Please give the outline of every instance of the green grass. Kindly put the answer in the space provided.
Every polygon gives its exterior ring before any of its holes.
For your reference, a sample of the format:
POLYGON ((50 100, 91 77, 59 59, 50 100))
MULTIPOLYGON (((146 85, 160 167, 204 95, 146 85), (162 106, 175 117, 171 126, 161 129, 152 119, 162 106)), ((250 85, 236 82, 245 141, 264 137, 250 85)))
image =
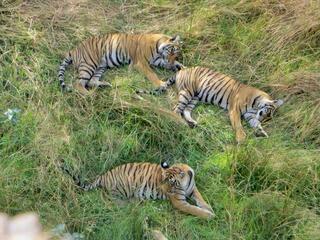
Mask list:
MULTIPOLYGON (((0 6, 0 169, 0 210, 12 215, 28 211, 37 211, 45 228, 49 230, 60 224, 65 224, 68 232, 81 232, 87 239, 139 239, 150 229, 159 229, 170 239, 320 239, 320 163, 319 159, 320 135, 320 4, 316 1, 239 1, 235 0, 219 1, 40 1, 1 1, 0 6), (146 96, 144 102, 134 98, 134 89, 153 87, 142 74, 127 67, 111 70, 102 77, 113 84, 113 88, 94 92, 87 97, 75 92, 64 94, 58 88, 57 70, 65 52, 90 35, 115 31, 126 32, 157 32, 182 35, 184 64, 188 66, 202 65, 216 69, 244 82, 267 91, 276 98, 282 98, 298 90, 304 90, 303 94, 293 96, 265 126, 270 138, 256 138, 250 128, 246 127, 248 138, 243 145, 237 147, 227 113, 217 107, 200 105, 193 113, 200 126, 194 130, 162 112, 158 114, 156 108, 171 110, 176 100, 174 90, 161 97, 146 96), (166 201, 133 202, 122 204, 112 201, 101 191, 85 193, 76 189, 70 179, 60 171, 58 165, 63 160, 85 179, 90 179, 120 164, 131 162, 158 162, 165 160, 188 163, 195 169, 197 184, 204 197, 214 208, 217 217, 208 221, 189 216, 177 211, 166 201), (6 120, 3 114, 9 107, 22 109, 16 124, 6 120)), ((67 82, 75 81, 75 71, 69 70, 66 75, 67 82)), ((173 74, 163 70, 155 70, 164 79, 173 74)))

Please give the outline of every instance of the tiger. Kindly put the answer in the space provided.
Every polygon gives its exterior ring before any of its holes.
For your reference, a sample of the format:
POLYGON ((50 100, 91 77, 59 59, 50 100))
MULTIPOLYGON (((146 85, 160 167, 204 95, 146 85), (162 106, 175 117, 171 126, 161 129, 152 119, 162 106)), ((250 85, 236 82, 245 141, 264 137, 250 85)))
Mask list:
POLYGON ((92 183, 81 183, 78 176, 73 175, 65 166, 61 166, 64 171, 73 178, 74 183, 81 189, 87 191, 100 187, 106 190, 108 194, 110 194, 115 197, 120 197, 126 199, 134 198, 142 200, 154 199, 159 199, 163 200, 168 199, 172 204, 176 208, 183 212, 202 218, 208 219, 214 216, 214 213, 210 205, 206 203, 197 188, 195 182, 195 175, 194 171, 190 166, 180 163, 171 166, 166 162, 159 164, 147 163, 129 163, 118 166, 97 177, 92 183), (188 197, 195 202, 196 206, 187 202, 188 197))
POLYGON ((67 66, 73 63, 78 71, 80 87, 83 89, 87 89, 91 87, 111 87, 111 83, 99 80, 106 69, 116 67, 123 65, 129 64, 146 76, 154 85, 159 86, 162 82, 150 66, 160 67, 174 71, 181 69, 184 66, 176 60, 181 57, 180 44, 181 43, 179 35, 172 37, 162 34, 139 34, 112 33, 101 36, 94 36, 86 40, 74 49, 67 53, 59 68, 58 77, 60 84, 62 90, 71 90, 65 85, 64 76, 67 66))
POLYGON ((261 123, 271 119, 276 109, 284 103, 283 99, 274 100, 265 92, 253 87, 244 84, 226 75, 208 68, 196 66, 198 67, 184 68, 179 71, 171 77, 159 87, 151 91, 139 90, 135 92, 140 93, 146 93, 156 95, 160 94, 166 91, 169 86, 175 84, 178 91, 178 104, 174 107, 174 112, 181 116, 188 124, 192 128, 198 124, 191 116, 192 111, 196 106, 199 101, 205 103, 217 105, 228 111, 231 124, 236 134, 236 141, 241 144, 247 136, 241 123, 241 118, 245 119, 251 127, 255 129, 257 134, 268 137, 268 135, 262 127, 261 123))

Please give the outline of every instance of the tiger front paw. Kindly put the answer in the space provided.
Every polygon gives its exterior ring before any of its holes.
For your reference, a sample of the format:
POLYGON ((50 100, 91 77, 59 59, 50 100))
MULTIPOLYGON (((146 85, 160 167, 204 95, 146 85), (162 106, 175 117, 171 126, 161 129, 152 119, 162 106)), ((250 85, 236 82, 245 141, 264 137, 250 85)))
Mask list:
POLYGON ((176 63, 172 68, 172 70, 176 72, 182 70, 180 69, 184 69, 186 67, 180 63, 176 63))
POLYGON ((255 135, 258 137, 264 137, 268 138, 269 137, 267 133, 263 130, 259 130, 255 132, 255 135))
POLYGON ((238 144, 240 144, 244 141, 246 137, 246 133, 242 130, 238 131, 237 130, 236 136, 236 140, 238 144))
POLYGON ((205 210, 204 209, 204 214, 203 215, 205 216, 202 216, 208 219, 212 219, 211 218, 215 217, 215 215, 213 211, 205 210))
POLYGON ((189 127, 191 128, 195 128, 196 127, 198 123, 195 121, 187 121, 189 127))

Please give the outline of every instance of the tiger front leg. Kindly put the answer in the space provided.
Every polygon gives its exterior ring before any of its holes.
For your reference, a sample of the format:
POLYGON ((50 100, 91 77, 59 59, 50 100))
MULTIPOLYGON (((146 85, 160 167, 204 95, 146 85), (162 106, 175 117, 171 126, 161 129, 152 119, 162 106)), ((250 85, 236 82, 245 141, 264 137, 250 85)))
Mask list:
POLYGON ((256 130, 256 133, 254 133, 258 136, 261 136, 268 137, 268 135, 263 128, 260 121, 258 119, 254 118, 253 118, 248 121, 250 126, 256 130))
POLYGON ((169 196, 170 201, 174 207, 178 209, 183 212, 193 215, 198 217, 207 219, 213 217, 213 212, 210 211, 206 209, 198 207, 199 206, 194 206, 188 203, 185 199, 186 198, 179 199, 176 195, 172 194, 173 195, 169 196))
POLYGON ((192 199, 196 202, 197 206, 199 206, 201 208, 205 209, 209 211, 214 215, 214 212, 210 205, 206 203, 202 196, 196 187, 195 187, 193 192, 191 196, 192 199))
POLYGON ((234 107, 229 111, 229 115, 232 126, 236 133, 236 140, 239 144, 240 143, 244 141, 246 137, 246 133, 244 131, 243 127, 241 123, 241 116, 240 111, 236 108, 238 107, 234 107))
POLYGON ((149 63, 147 62, 139 62, 133 65, 133 66, 139 71, 143 74, 156 86, 161 86, 162 82, 163 83, 154 72, 149 65, 149 63))

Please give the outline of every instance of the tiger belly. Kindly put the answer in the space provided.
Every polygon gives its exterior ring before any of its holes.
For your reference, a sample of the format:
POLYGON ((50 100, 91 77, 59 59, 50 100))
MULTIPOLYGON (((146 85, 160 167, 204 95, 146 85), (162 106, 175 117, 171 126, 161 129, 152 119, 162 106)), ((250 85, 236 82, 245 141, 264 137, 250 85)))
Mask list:
POLYGON ((161 190, 156 189, 158 188, 153 188, 153 189, 149 186, 142 186, 135 192, 134 197, 141 200, 148 200, 152 199, 155 200, 157 199, 162 200, 166 199, 166 195, 161 192, 161 190))
POLYGON ((131 198, 136 198, 141 200, 156 199, 166 199, 166 196, 163 192, 159 185, 161 181, 162 172, 160 167, 156 164, 147 164, 143 163, 139 164, 134 163, 132 164, 126 164, 118 167, 108 172, 104 177, 104 181, 103 185, 111 194, 123 197, 128 199, 131 198))

